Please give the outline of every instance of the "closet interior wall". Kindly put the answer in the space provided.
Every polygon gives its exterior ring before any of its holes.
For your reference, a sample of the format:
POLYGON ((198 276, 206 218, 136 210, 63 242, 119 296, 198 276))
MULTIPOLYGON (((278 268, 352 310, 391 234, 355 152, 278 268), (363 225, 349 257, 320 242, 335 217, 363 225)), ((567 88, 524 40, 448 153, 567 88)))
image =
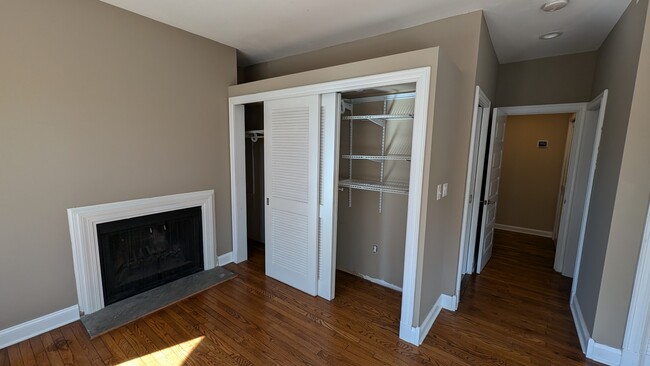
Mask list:
MULTIPOLYGON (((246 153, 246 177, 247 229, 248 239, 263 243, 265 240, 265 218, 264 195, 264 141, 263 137, 258 137, 255 142, 247 132, 245 145, 246 153)), ((245 131, 258 131, 264 129, 264 107, 263 103, 254 103, 245 105, 245 131)))
MULTIPOLYGON (((380 201, 380 192, 346 188, 340 188, 338 206, 337 259, 337 269, 383 281, 398 288, 402 287, 403 277, 408 198, 408 194, 383 193, 380 201), (377 251, 373 252, 373 245, 377 245, 377 251)), ((346 120, 345 116, 354 115, 405 114, 413 114, 414 98, 402 99, 392 99, 388 97, 385 107, 382 98, 358 99, 352 105, 353 113, 347 109, 341 120, 340 133, 339 181, 350 179, 350 164, 352 164, 352 179, 358 179, 379 182, 381 169, 379 161, 363 160, 352 160, 343 157, 350 154, 381 155, 382 127, 367 120, 346 120), (349 123, 353 124, 351 145, 349 123)), ((411 155, 411 146, 413 126, 412 118, 396 120, 387 120, 386 125, 384 155, 411 155)), ((383 181, 404 183, 408 186, 410 170, 410 161, 384 161, 383 181)), ((348 95, 342 94, 343 101, 355 101, 348 95)))

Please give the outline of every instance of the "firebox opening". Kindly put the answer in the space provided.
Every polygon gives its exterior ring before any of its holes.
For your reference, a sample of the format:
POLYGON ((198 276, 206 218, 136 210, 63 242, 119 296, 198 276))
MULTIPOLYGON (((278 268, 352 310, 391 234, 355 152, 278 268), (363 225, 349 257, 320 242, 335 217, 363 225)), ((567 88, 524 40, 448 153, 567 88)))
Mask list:
POLYGON ((203 255, 202 215, 201 206, 98 224, 97 229, 104 300, 104 304, 108 305, 137 294, 203 270, 204 268, 203 255))

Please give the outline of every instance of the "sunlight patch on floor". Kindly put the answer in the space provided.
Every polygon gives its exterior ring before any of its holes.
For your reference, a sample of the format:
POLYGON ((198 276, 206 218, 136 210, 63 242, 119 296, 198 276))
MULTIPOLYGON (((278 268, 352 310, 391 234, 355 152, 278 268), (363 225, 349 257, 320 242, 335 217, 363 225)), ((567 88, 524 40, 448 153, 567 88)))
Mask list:
POLYGON ((191 355, 194 350, 202 341, 206 337, 202 336, 169 347, 119 364, 118 366, 142 365, 143 363, 147 365, 152 364, 157 364, 175 366, 180 366, 185 364, 185 360, 191 355))

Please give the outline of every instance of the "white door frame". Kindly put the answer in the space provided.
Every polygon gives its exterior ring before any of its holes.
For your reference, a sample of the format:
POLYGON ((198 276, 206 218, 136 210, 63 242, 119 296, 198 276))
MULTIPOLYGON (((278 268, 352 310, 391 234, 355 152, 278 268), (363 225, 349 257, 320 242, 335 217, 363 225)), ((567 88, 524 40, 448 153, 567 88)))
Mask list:
MULTIPOLYGON (((411 170, 410 170, 406 236, 405 245, 404 272, 402 291, 400 338, 412 343, 407 330, 414 328, 413 320, 416 307, 416 284, 418 269, 418 256, 420 241, 420 219, 422 207, 423 173, 424 169, 431 66, 412 69, 296 87, 233 97, 229 98, 230 161, 233 259, 237 264, 247 259, 246 201, 245 186, 245 155, 244 108, 245 104, 299 96, 333 93, 408 83, 416 83, 416 93, 413 126, 411 170)), ((332 155, 333 160, 339 158, 332 155)))
POLYGON ((463 219, 461 229, 461 237, 463 249, 459 258, 459 266, 462 270, 458 274, 457 283, 461 284, 462 274, 473 273, 473 255, 469 255, 473 250, 475 246, 477 231, 476 221, 478 217, 479 205, 481 200, 480 195, 481 184, 483 176, 485 146, 491 112, 491 102, 479 86, 476 86, 472 127, 471 132, 468 167, 467 169, 463 219), (479 107, 483 109, 481 121, 478 120, 479 107))
POLYGON ((646 355, 648 344, 650 337, 650 315, 649 311, 650 305, 650 269, 650 201, 649 204, 639 259, 636 272, 635 281, 629 313, 626 328, 623 346, 621 365, 628 365, 632 366, 648 364, 650 360, 646 355))
MULTIPOLYGON (((569 176, 567 180, 566 191, 567 202, 572 202, 577 172, 576 168, 578 155, 577 150, 580 145, 580 140, 582 136, 582 129, 588 103, 569 103, 563 104, 536 105, 498 108, 508 115, 526 115, 549 114, 576 113, 576 129, 573 136, 568 172, 569 176)), ((561 221, 556 250, 555 268, 561 268, 564 258, 564 250, 566 245, 567 229, 567 224, 569 205, 564 205, 561 215, 561 221)), ((462 265, 467 259, 463 257, 474 253, 468 253, 465 247, 467 243, 461 238, 461 245, 458 274, 457 279, 456 293, 460 295, 460 286, 464 267, 462 265)), ((579 263, 579 259, 581 255, 581 248, 579 244, 576 263, 579 263)), ((469 197, 468 192, 466 189, 465 202, 469 202, 469 197)), ((468 173, 467 177, 469 180, 470 176, 468 173)), ((592 176, 589 181, 593 180, 592 176)))

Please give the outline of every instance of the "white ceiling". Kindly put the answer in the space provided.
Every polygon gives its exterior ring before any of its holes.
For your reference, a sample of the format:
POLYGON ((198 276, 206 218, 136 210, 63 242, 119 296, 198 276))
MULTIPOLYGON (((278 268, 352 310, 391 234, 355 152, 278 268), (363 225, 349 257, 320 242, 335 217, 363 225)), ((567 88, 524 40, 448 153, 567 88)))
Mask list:
POLYGON ((236 48, 240 51, 240 64, 245 65, 271 60, 385 33, 476 10, 483 9, 499 61, 504 63, 597 49, 625 10, 631 0, 571 0, 569 6, 555 13, 545 13, 540 8, 544 0, 281 0, 101 0, 108 3, 236 48), (556 40, 540 41, 538 35, 555 30, 563 31, 564 35, 556 40))

